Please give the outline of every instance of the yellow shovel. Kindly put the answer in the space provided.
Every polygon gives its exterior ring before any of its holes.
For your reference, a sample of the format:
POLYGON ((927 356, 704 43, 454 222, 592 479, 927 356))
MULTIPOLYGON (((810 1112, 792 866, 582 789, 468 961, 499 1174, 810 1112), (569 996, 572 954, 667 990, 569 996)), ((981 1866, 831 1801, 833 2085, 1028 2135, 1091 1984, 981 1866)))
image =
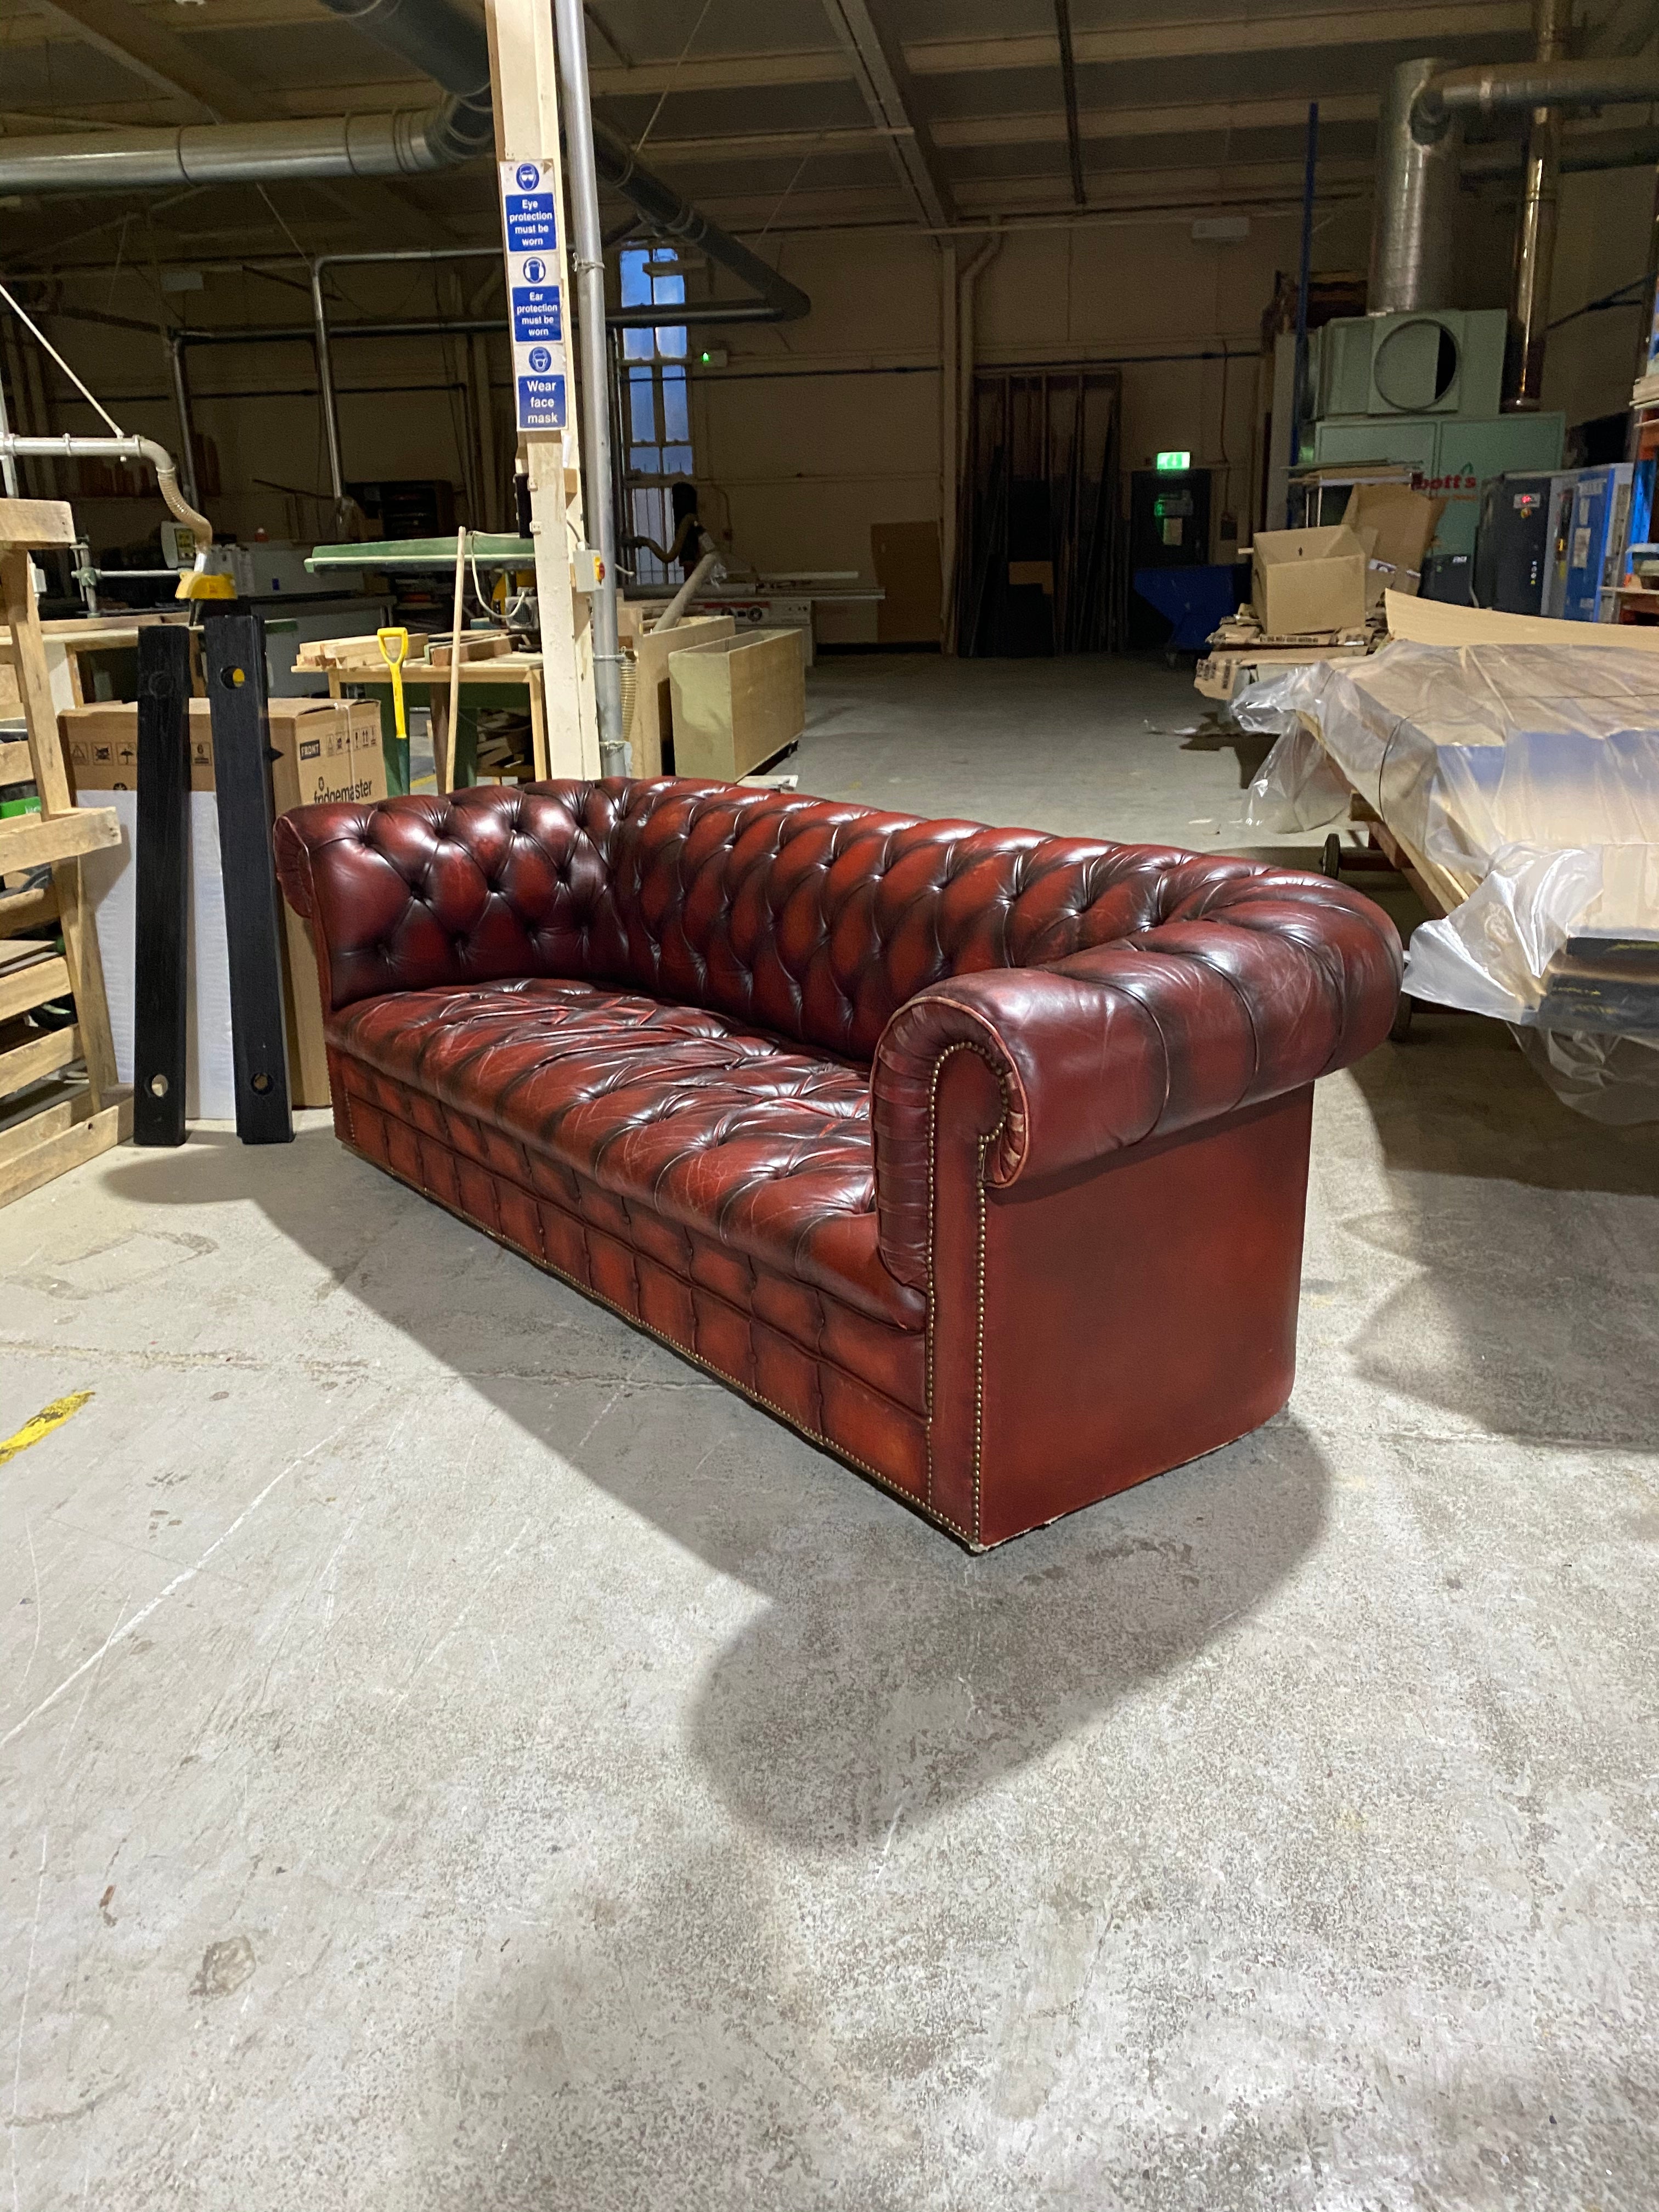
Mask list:
POLYGON ((396 735, 404 749, 403 758, 407 762, 407 729, 402 667, 409 648, 409 632, 405 627, 378 629, 376 637, 381 656, 390 672, 392 691, 396 735))

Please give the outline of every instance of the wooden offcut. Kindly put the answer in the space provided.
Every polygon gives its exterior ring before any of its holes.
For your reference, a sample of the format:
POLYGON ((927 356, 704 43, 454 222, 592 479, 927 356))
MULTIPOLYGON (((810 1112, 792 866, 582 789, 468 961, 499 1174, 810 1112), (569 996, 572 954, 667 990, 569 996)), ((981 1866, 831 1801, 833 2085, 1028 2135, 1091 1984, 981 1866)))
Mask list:
POLYGON ((799 646, 792 633, 776 632, 720 640, 675 653, 669 664, 673 714, 675 774, 686 776, 733 780, 748 774, 799 738, 805 726, 805 681, 799 646))

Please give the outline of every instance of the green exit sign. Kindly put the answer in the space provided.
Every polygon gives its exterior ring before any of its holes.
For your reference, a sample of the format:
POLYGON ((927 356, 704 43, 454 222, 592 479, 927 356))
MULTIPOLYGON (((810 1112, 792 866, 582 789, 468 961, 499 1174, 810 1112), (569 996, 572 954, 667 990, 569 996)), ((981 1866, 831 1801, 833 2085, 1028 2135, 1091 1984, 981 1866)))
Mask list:
POLYGON ((1170 450, 1158 452, 1156 457, 1156 467, 1158 471, 1173 472, 1186 471, 1191 468, 1191 451, 1170 450))

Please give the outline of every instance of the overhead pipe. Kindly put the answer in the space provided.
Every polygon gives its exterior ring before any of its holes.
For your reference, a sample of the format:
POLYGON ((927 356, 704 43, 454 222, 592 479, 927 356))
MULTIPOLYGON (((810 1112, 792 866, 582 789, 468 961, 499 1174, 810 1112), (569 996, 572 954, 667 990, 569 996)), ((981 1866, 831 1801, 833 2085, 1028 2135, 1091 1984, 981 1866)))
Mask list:
POLYGON ((27 436, 8 432, 0 433, 0 458, 96 458, 147 463, 155 469, 160 495, 176 520, 191 530, 202 548, 212 544, 213 526, 184 495, 179 488, 178 471, 172 455, 158 442, 137 435, 96 436, 68 434, 47 436, 27 436))
POLYGON ((441 85, 449 96, 440 113, 443 120, 437 127, 438 149, 448 157, 441 166, 453 166, 494 150, 495 128, 488 40, 483 22, 453 0, 322 0, 328 10, 441 85))
MULTIPOLYGON (((1559 209, 1561 120, 1559 106, 1540 104, 1531 110, 1527 135, 1524 183, 1517 219, 1502 386, 1502 405, 1505 411, 1529 412, 1540 410, 1559 209)), ((1565 55, 1571 0, 1534 0, 1536 58, 1540 64, 1559 62, 1565 55)))
MULTIPOLYGON (((972 398, 975 361, 975 314, 977 286, 981 276, 1000 252, 1004 240, 1000 230, 994 230, 958 273, 957 289, 957 454, 955 472, 958 518, 956 533, 957 562, 959 567, 969 515, 968 461, 970 454, 973 420, 972 398)), ((945 643, 948 653, 958 651, 958 604, 954 577, 948 580, 951 594, 945 643)))
POLYGON ((1445 80, 1443 64, 1434 58, 1401 63, 1390 76, 1378 124, 1378 161, 1367 297, 1371 314, 1440 309, 1453 305, 1455 223, 1460 179, 1461 116, 1453 114, 1433 135, 1420 136, 1414 126, 1419 103, 1430 85, 1445 80))
POLYGON ((1540 407, 1562 162, 1561 107, 1603 105, 1659 99, 1659 58, 1563 59, 1569 26, 1569 0, 1534 0, 1535 58, 1525 63, 1440 70, 1425 63, 1406 64, 1395 76, 1396 87, 1414 73, 1420 76, 1402 131, 1394 102, 1384 113, 1377 222, 1374 232, 1372 311, 1449 305, 1443 296, 1406 297, 1377 283, 1379 246, 1401 264, 1413 257, 1450 269, 1450 214, 1438 198, 1428 208, 1397 210, 1388 193, 1388 179, 1404 165, 1455 175, 1458 132, 1464 116, 1530 110, 1511 287, 1502 403, 1506 411, 1534 411, 1540 407))
MULTIPOLYGON (((776 322, 799 319, 811 312, 811 297, 685 199, 678 191, 640 164, 625 141, 595 119, 592 123, 593 153, 598 176, 644 214, 654 233, 695 246, 752 289, 753 300, 708 308, 696 319, 724 322, 776 322)), ((606 319, 615 327, 651 327, 665 320, 660 307, 641 306, 612 310, 606 319)), ((676 325, 694 319, 677 307, 672 319, 676 325)))
MULTIPOLYGON (((628 198, 659 233, 696 246, 750 287, 755 297, 718 313, 725 321, 775 321, 798 319, 811 311, 809 297, 684 198, 680 193, 638 162, 628 143, 591 118, 591 100, 585 96, 577 104, 591 132, 596 174, 628 198)), ((446 88, 477 134, 477 151, 494 149, 489 58, 485 27, 453 0, 323 0, 325 6, 446 88)), ((615 319, 621 326, 651 326, 663 320, 659 312, 649 308, 617 310, 615 319)), ((574 118, 568 113, 564 124, 569 137, 574 118)))
POLYGON ((1410 120, 1413 135, 1426 143, 1443 132, 1457 118, 1473 113, 1486 115, 1523 109, 1565 106, 1599 106, 1659 100, 1659 55, 1629 58, 1539 61, 1438 70, 1425 81, 1414 102, 1410 120))
POLYGON ((458 103, 447 100, 440 106, 372 115, 165 128, 129 128, 0 139, 0 194, 40 196, 138 191, 244 183, 406 176, 447 169, 484 149, 458 135, 458 103))
MULTIPOLYGON (((357 252, 342 252, 315 257, 310 264, 313 329, 331 485, 337 526, 346 504, 337 394, 333 377, 330 330, 324 289, 325 271, 332 266, 444 261, 463 258, 498 258, 495 247, 457 247, 429 249, 390 249, 357 252)), ((461 335, 459 319, 443 319, 437 326, 449 333, 461 335)), ((324 0, 337 12, 347 12, 343 0, 324 0)))
MULTIPOLYGON (((377 115, 143 130, 135 129, 0 139, 0 195, 141 191, 200 185, 412 174, 451 167, 495 151, 489 58, 484 25, 454 0, 323 0, 329 10, 439 83, 447 96, 438 106, 377 115)), ((596 173, 631 203, 659 234, 694 246, 750 289, 750 299, 676 313, 675 324, 777 322, 799 319, 811 311, 810 297, 639 162, 626 142, 596 121, 592 125, 596 173)), ((614 310, 608 320, 624 327, 651 327, 663 318, 648 307, 614 310)))
POLYGON ((629 772, 629 750, 623 719, 616 576, 616 520, 612 498, 605 270, 582 0, 554 0, 554 17, 562 87, 573 247, 572 264, 580 311, 578 331, 581 355, 580 431, 587 489, 586 524, 599 557, 598 578, 592 596, 592 638, 601 774, 617 776, 629 772))

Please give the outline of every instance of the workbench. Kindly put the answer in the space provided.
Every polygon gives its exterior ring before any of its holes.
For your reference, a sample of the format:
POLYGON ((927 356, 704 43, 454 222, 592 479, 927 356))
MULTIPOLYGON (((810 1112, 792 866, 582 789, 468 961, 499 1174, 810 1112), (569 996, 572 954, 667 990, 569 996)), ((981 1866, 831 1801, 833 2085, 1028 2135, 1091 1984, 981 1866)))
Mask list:
MULTIPOLYGON (((514 652, 461 664, 459 680, 461 700, 451 769, 451 786, 459 787, 475 781, 477 720, 480 713, 492 709, 528 712, 534 772, 538 781, 550 776, 542 656, 535 653, 514 652)), ((347 692, 374 697, 380 704, 388 793, 397 796, 410 789, 408 745, 397 740, 392 677, 373 636, 358 641, 327 641, 302 649, 295 667, 326 676, 331 697, 342 698, 347 692), (362 654, 343 653, 344 646, 360 644, 366 649, 362 654)), ((452 669, 424 657, 404 662, 401 673, 405 697, 423 690, 431 714, 434 759, 447 741, 452 669)))

